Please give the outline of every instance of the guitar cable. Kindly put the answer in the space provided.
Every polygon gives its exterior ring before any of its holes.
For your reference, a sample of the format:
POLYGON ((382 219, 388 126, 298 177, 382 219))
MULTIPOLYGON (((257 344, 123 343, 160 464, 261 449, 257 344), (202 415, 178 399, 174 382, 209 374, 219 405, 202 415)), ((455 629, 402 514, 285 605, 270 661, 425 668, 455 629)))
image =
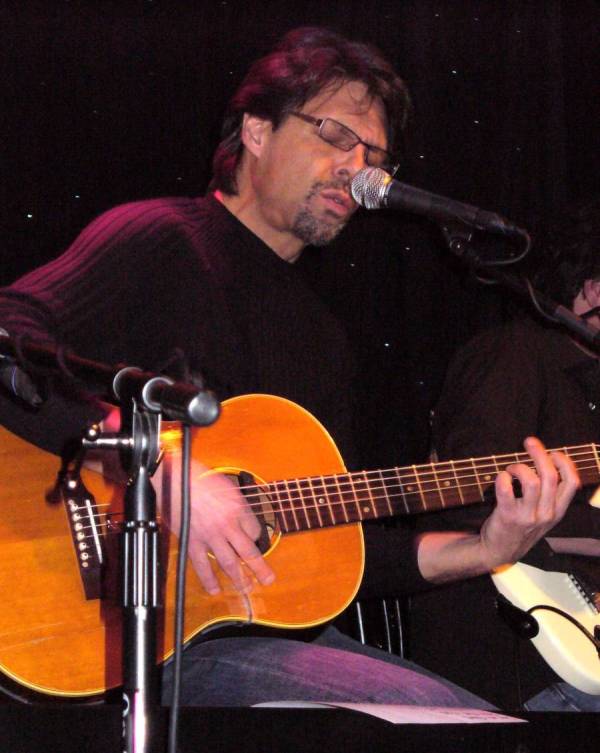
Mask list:
POLYGON ((540 604, 541 605, 536 605, 528 609, 526 613, 530 615, 537 610, 544 610, 553 612, 565 618, 581 631, 593 645, 600 659, 600 641, 596 636, 589 632, 585 626, 583 625, 571 615, 556 607, 540 604))
POLYGON ((177 743, 181 682, 181 667, 183 648, 184 615, 187 555, 189 542, 191 510, 190 501, 191 430, 191 426, 183 424, 182 444, 181 513, 181 521, 179 537, 179 549, 177 563, 175 611, 173 677, 173 685, 171 705, 169 720, 168 749, 169 753, 177 753, 177 743))

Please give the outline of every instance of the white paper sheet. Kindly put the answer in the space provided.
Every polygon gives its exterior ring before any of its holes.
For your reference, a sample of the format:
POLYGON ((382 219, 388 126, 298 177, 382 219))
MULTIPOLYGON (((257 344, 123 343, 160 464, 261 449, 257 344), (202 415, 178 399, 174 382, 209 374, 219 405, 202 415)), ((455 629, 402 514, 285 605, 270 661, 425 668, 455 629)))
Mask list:
POLYGON ((395 724, 440 724, 510 723, 525 722, 525 720, 495 712, 468 708, 442 707, 424 707, 409 705, 340 702, 334 703, 299 701, 275 701, 255 704, 255 707, 286 708, 343 708, 371 715, 395 724))

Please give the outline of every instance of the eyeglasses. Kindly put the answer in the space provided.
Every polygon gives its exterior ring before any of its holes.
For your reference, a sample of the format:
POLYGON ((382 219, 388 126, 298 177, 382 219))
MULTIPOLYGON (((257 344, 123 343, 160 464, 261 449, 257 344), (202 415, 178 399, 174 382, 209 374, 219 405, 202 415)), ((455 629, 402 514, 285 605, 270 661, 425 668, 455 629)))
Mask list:
POLYGON ((348 152, 361 143, 366 149, 365 161, 368 166, 381 168, 393 176, 397 172, 399 165, 393 154, 379 147, 367 143, 349 128, 341 123, 331 118, 316 118, 300 112, 293 111, 288 113, 317 127, 319 137, 328 143, 344 151, 348 152))

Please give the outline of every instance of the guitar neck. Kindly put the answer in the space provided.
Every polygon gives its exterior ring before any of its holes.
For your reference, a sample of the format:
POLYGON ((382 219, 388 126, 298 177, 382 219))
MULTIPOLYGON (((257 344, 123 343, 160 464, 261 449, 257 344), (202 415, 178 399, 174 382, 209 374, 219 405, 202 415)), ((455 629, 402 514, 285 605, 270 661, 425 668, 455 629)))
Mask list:
MULTIPOLYGON (((372 471, 366 471, 275 481, 268 484, 267 492, 282 530, 288 532, 320 528, 372 519, 415 514, 470 505, 493 498, 493 485, 497 473, 513 463, 523 463, 531 467, 533 463, 527 453, 512 453, 501 455, 432 463, 372 471)), ((583 485, 600 479, 600 458, 596 444, 587 444, 560 449, 575 462, 583 485)))

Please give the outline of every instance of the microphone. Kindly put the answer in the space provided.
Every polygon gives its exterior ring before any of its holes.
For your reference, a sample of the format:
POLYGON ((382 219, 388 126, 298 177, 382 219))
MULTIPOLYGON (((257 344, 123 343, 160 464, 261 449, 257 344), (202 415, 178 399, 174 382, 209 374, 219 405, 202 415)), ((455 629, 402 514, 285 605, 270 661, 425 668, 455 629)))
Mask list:
POLYGON ((527 232, 498 214, 480 209, 474 206, 456 201, 397 181, 381 168, 367 167, 360 170, 354 177, 351 183, 352 198, 361 206, 367 209, 389 208, 424 215, 442 223, 460 222, 480 230, 500 233, 507 236, 529 237, 527 232))
MULTIPOLYGON (((22 370, 10 356, 6 356, 0 353, 0 384, 4 385, 12 394, 18 397, 32 407, 38 407, 43 403, 43 399, 40 395, 36 386, 33 381, 26 372, 22 370)), ((8 332, 0 326, 0 337, 9 337, 8 332)))

